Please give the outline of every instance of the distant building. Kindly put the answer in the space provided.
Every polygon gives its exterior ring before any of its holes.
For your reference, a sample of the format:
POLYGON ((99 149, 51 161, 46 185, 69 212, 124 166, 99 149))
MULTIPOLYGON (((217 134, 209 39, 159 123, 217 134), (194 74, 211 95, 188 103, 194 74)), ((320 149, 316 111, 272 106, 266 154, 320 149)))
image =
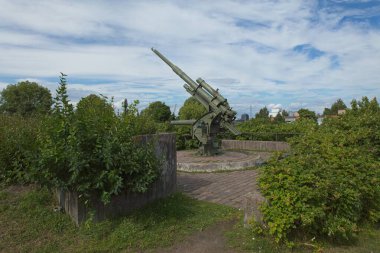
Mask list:
POLYGON ((241 121, 244 121, 242 122, 249 120, 249 115, 245 113, 241 115, 241 121))
POLYGON ((318 126, 319 125, 321 125, 323 123, 324 117, 319 115, 317 119, 318 126))
POLYGON ((285 120, 286 123, 290 123, 296 121, 296 118, 292 116, 287 116, 286 115, 285 120))
POLYGON ((337 113, 338 114, 326 115, 325 114, 324 118, 337 118, 342 115, 346 113, 346 110, 344 109, 340 109, 342 110, 338 110, 337 113))
POLYGON ((346 113, 346 110, 344 109, 340 109, 342 110, 338 110, 337 114, 340 115, 342 115, 346 113))
POLYGON ((289 113, 288 111, 288 116, 285 117, 285 121, 286 123, 290 123, 295 121, 299 119, 299 114, 298 112, 294 112, 290 111, 289 113))
POLYGON ((237 123, 241 123, 249 120, 249 115, 245 113, 243 113, 240 118, 241 119, 237 119, 233 122, 237 123))
POLYGON ((269 116, 270 118, 274 118, 280 113, 281 109, 277 108, 272 108, 270 112, 269 111, 269 116))

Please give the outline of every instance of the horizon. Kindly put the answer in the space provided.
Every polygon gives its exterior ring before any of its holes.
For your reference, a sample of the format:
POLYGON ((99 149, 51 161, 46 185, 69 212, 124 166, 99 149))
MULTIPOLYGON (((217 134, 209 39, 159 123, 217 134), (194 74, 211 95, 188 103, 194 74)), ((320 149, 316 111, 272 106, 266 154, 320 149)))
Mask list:
POLYGON ((291 1, 272 1, 258 2, 236 1, 205 2, 198 4, 194 1, 128 1, 124 2, 92 1, 63 1, 47 2, 9 1, 1 0, 0 50, 3 60, 0 64, 0 90, 11 84, 25 80, 34 81, 50 89, 53 95, 58 85, 60 71, 67 74, 68 90, 71 101, 75 104, 82 97, 92 94, 102 94, 115 99, 115 106, 120 109, 123 99, 140 101, 139 110, 143 109, 151 102, 162 101, 177 112, 189 95, 182 86, 184 82, 149 49, 153 46, 193 79, 202 78, 221 93, 238 113, 238 119, 244 112, 251 116, 265 106, 269 109, 279 107, 291 112, 305 107, 320 114, 340 97, 348 107, 352 99, 361 99, 364 95, 371 99, 380 95, 380 1, 291 1))

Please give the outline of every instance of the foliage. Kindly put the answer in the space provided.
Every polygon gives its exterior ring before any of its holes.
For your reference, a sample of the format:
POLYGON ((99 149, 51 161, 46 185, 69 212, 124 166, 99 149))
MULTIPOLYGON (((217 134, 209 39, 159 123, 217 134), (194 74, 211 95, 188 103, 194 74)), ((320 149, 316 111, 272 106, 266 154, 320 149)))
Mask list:
POLYGON ((300 117, 300 119, 307 119, 312 120, 316 122, 317 122, 317 117, 315 112, 308 109, 303 108, 299 110, 298 113, 300 117))
POLYGON ((258 113, 255 114, 255 118, 268 119, 269 115, 269 109, 268 111, 267 107, 264 107, 260 109, 258 113))
POLYGON ((141 112, 141 115, 144 116, 152 118, 155 121, 153 122, 158 122, 162 123, 170 120, 171 118, 171 114, 170 107, 168 106, 164 103, 160 101, 156 101, 149 104, 149 106, 141 112))
POLYGON ((140 101, 136 100, 134 102, 129 105, 128 106, 127 113, 123 113, 121 116, 121 119, 124 123, 125 124, 129 126, 129 130, 131 133, 131 135, 152 134, 156 133, 158 130, 158 126, 159 124, 155 122, 152 118, 145 115, 140 115, 137 108, 139 102, 140 101))
POLYGON ((52 103, 52 99, 50 91, 46 88, 41 86, 35 82, 23 81, 13 85, 9 85, 4 89, 0 93, 0 113, 13 114, 18 114, 22 116, 33 116, 36 114, 45 114, 49 113, 52 103))
MULTIPOLYGON (((202 117, 207 111, 205 107, 193 97, 189 97, 184 103, 184 105, 180 108, 178 116, 179 120, 183 120, 198 119, 202 117)), ((191 131, 191 126, 175 126, 176 136, 177 134, 176 143, 177 150, 190 149, 194 149, 199 147, 199 141, 192 138, 191 131)))
MULTIPOLYGON (((255 118, 241 123, 236 126, 243 134, 237 137, 237 139, 244 140, 249 140, 272 141, 285 141, 289 138, 295 136, 300 135, 306 131, 317 128, 317 126, 314 121, 305 119, 306 120, 301 120, 290 123, 286 123, 282 121, 270 121, 269 119, 261 118, 255 118)), ((232 136, 229 137, 232 138, 232 136)))
POLYGON ((67 189, 78 192, 86 201, 92 193, 99 195, 106 204, 112 196, 123 190, 142 192, 146 191, 148 187, 158 176, 159 162, 149 144, 143 145, 137 143, 132 139, 133 135, 142 133, 136 129, 141 126, 137 116, 137 110, 134 104, 130 105, 128 113, 119 117, 115 115, 112 104, 103 97, 92 95, 82 99, 78 104, 76 112, 68 101, 65 76, 61 75, 60 83, 55 100, 52 115, 45 120, 38 136, 38 144, 40 148, 40 153, 34 171, 36 181, 43 185, 67 189))
POLYGON ((347 253, 370 252, 377 252, 380 247, 380 241, 377 239, 380 238, 380 228, 376 228, 375 226, 363 226, 357 240, 348 242, 343 244, 341 243, 336 243, 326 240, 318 241, 313 237, 307 236, 298 238, 298 240, 287 244, 279 244, 274 242, 272 237, 266 233, 262 231, 258 224, 251 224, 250 228, 243 227, 243 222, 241 221, 234 226, 234 228, 226 233, 229 245, 241 252, 280 253, 320 253, 324 252, 329 253, 347 253))
POLYGON ((334 103, 332 104, 331 108, 325 108, 323 114, 324 116, 329 115, 336 115, 338 114, 338 110, 342 110, 347 108, 347 107, 344 102, 340 99, 339 99, 334 103))
POLYGON ((375 222, 380 221, 380 108, 375 98, 371 101, 364 97, 361 101, 352 101, 352 110, 347 110, 346 114, 334 119, 326 119, 321 127, 307 131, 303 136, 293 138, 291 142, 292 154, 285 159, 279 160, 280 156, 274 159, 264 170, 260 180, 261 190, 268 200, 268 204, 261 207, 269 227, 269 231, 279 241, 288 239, 297 231, 302 231, 317 237, 326 236, 333 239, 349 240, 357 235, 359 224, 364 221, 375 222))
POLYGON ((54 203, 51 193, 45 189, 28 190, 24 188, 19 188, 15 190, 9 189, 0 191, 0 235, 1 233, 0 252, 143 252, 156 248, 167 247, 186 238, 189 234, 202 230, 216 222, 229 219, 237 215, 237 211, 229 207, 195 200, 180 194, 176 194, 148 205, 127 216, 105 221, 95 224, 88 222, 86 226, 76 227, 66 214, 59 212, 54 212, 52 207, 54 203))
POLYGON ((200 144, 198 140, 194 138, 192 138, 191 131, 191 126, 175 126, 176 136, 176 146, 177 150, 185 150, 194 149, 198 148, 200 144))
POLYGON ((25 118, 18 115, 12 115, 0 114, 0 183, 12 184, 13 183, 19 184, 30 182, 30 167, 33 161, 38 148, 36 140, 39 124, 39 119, 29 117, 25 118))
POLYGON ((185 101, 183 106, 180 108, 179 113, 178 115, 180 120, 184 120, 197 119, 201 118, 207 111, 205 107, 193 97, 190 97, 185 101))
POLYGON ((282 110, 281 113, 282 116, 285 117, 289 116, 289 114, 286 110, 282 110))
POLYGON ((278 113, 274 118, 273 121, 276 123, 285 123, 285 118, 282 114, 278 113))

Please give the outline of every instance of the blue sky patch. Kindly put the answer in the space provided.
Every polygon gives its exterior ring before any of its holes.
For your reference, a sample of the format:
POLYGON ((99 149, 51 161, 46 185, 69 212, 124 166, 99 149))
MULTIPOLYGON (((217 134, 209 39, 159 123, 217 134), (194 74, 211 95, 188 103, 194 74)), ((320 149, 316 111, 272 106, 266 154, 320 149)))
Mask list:
POLYGON ((270 53, 276 51, 276 49, 270 46, 268 46, 266 45, 253 40, 245 40, 241 41, 232 43, 229 43, 229 45, 240 46, 249 47, 253 47, 257 52, 262 53, 270 53))
POLYGON ((282 85, 286 84, 286 82, 281 80, 277 80, 268 78, 265 78, 263 79, 271 82, 277 85, 282 85))
POLYGON ((238 18, 236 18, 235 21, 236 26, 249 29, 269 28, 271 27, 270 23, 258 22, 253 20, 238 18))
POLYGON ((340 61, 338 56, 336 55, 331 56, 329 57, 330 61, 330 68, 333 69, 338 69, 340 66, 340 61))
POLYGON ((338 24, 338 25, 343 26, 347 24, 362 25, 366 25, 375 28, 380 29, 380 15, 376 15, 372 16, 346 16, 341 19, 338 24))
POLYGON ((326 54, 326 53, 313 47, 312 45, 308 44, 300 44, 302 45, 298 45, 294 47, 293 46, 293 51, 299 53, 306 55, 310 60, 312 60, 320 57, 326 54))

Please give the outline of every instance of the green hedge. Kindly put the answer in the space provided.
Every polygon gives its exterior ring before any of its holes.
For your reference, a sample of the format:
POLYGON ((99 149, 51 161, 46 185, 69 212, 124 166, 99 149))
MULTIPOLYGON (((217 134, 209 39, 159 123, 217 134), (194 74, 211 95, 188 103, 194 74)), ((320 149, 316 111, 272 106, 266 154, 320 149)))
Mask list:
POLYGON ((10 115, 0 114, 0 182, 9 184, 14 183, 25 183, 30 181, 30 167, 38 150, 36 139, 40 121, 38 118, 27 118, 17 115, 10 115))
POLYGON ((272 121, 268 118, 269 119, 258 118, 254 118, 250 120, 239 124, 238 123, 237 128, 243 133, 239 136, 235 137, 230 135, 230 138, 235 138, 239 140, 246 140, 269 141, 286 141, 290 138, 301 135, 306 131, 317 128, 318 126, 314 120, 306 119, 302 119, 291 123, 279 122, 272 121))
POLYGON ((380 218, 380 109, 375 98, 371 101, 364 97, 361 102, 353 101, 352 106, 343 116, 333 119, 328 119, 317 129, 307 131, 304 135, 291 139, 292 154, 283 160, 275 158, 264 170, 260 178, 260 187, 268 202, 262 208, 265 219, 269 226, 270 233, 274 235, 277 241, 287 240, 291 239, 293 235, 302 231, 312 236, 348 240, 355 236, 359 229, 360 222, 378 222, 380 218))
POLYGON ((160 160, 154 154, 153 143, 144 144, 136 143, 133 136, 143 134, 155 133, 160 127, 148 118, 139 115, 136 107, 138 102, 136 101, 129 106, 127 113, 120 115, 115 114, 112 102, 103 97, 92 95, 82 99, 78 104, 76 109, 70 104, 67 92, 66 78, 62 75, 51 114, 38 118, 25 118, 17 116, 0 115, 0 183, 35 183, 53 188, 62 188, 78 192, 83 199, 87 200, 94 194, 98 194, 106 204, 112 196, 124 191, 144 192, 159 175, 160 160))
POLYGON ((61 84, 57 92, 52 115, 46 119, 38 136, 40 151, 37 164, 35 168, 35 177, 40 184, 72 190, 78 192, 84 199, 88 199, 94 193, 99 195, 106 204, 112 196, 126 190, 137 192, 145 192, 149 186, 159 176, 159 161, 155 156, 152 145, 143 145, 132 140, 134 135, 146 133, 153 130, 145 124, 138 115, 135 102, 130 105, 127 113, 120 116, 116 115, 111 102, 108 102, 106 98, 93 95, 84 98, 79 102, 75 111, 67 100, 66 87, 66 80, 61 76, 61 84))

